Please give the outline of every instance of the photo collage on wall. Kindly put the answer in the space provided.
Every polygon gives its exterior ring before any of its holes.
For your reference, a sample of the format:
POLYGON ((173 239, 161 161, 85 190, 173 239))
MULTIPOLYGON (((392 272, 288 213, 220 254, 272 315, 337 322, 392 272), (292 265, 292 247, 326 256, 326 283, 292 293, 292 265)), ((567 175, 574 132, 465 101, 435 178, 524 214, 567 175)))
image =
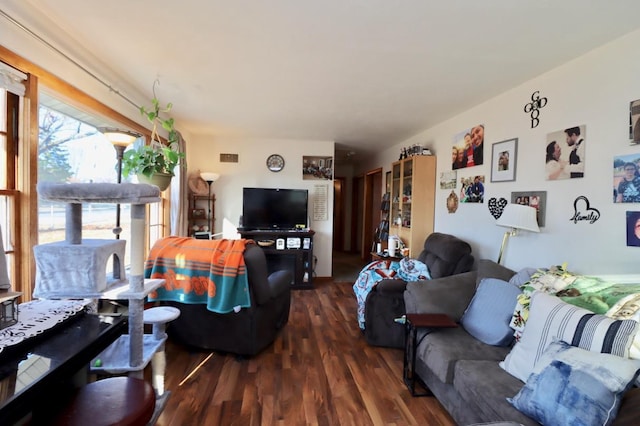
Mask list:
MULTIPOLYGON (((453 139, 452 152, 452 174, 448 174, 447 177, 449 184, 445 184, 447 188, 456 188, 451 186, 450 181, 457 182, 457 170, 466 169, 484 164, 484 139, 485 129, 483 124, 478 124, 456 134, 453 139)), ((460 178, 461 188, 459 194, 459 203, 484 203, 484 191, 485 175, 472 175, 460 178)))

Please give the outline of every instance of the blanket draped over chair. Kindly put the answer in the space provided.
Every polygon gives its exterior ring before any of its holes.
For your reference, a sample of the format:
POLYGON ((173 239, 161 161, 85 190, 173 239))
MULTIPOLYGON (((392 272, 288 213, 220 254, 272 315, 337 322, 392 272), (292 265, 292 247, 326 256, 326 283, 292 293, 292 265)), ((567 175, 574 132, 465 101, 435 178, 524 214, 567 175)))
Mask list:
POLYGON ((373 287, 378 284, 381 280, 398 278, 407 281, 412 281, 427 280, 431 278, 427 265, 418 260, 409 258, 403 258, 399 262, 386 259, 371 262, 362 269, 353 287, 354 292, 358 303, 357 314, 359 327, 364 330, 365 328, 365 304, 367 296, 373 287))
POLYGON ((203 240, 186 237, 166 237, 157 241, 152 248, 145 264, 145 278, 165 279, 166 283, 156 291, 150 294, 149 301, 172 301, 190 304, 206 304, 208 310, 218 313, 226 313, 250 306, 250 296, 243 254, 246 245, 254 242, 250 240, 203 240))

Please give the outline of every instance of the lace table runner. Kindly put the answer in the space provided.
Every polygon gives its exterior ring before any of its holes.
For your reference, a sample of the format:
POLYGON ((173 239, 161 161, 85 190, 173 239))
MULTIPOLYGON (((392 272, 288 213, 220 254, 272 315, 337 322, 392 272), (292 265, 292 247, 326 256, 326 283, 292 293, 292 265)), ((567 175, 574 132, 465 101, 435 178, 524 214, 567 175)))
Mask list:
POLYGON ((67 300, 36 300, 24 303, 18 305, 18 323, 0 330, 0 353, 6 347, 18 344, 27 339, 42 333, 67 319, 72 317, 84 309, 87 304, 87 301, 67 300))

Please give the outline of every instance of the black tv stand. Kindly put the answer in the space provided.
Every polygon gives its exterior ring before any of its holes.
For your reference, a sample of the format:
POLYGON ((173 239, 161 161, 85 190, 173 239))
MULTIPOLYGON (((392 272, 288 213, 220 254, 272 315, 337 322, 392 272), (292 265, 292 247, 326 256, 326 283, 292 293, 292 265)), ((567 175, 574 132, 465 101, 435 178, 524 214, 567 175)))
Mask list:
POLYGON ((271 273, 277 270, 287 269, 292 271, 291 289, 313 289, 314 258, 313 253, 313 237, 315 232, 311 230, 253 230, 237 229, 242 238, 254 240, 263 250, 267 259, 268 272, 271 273), (277 240, 281 240, 280 246, 277 240))

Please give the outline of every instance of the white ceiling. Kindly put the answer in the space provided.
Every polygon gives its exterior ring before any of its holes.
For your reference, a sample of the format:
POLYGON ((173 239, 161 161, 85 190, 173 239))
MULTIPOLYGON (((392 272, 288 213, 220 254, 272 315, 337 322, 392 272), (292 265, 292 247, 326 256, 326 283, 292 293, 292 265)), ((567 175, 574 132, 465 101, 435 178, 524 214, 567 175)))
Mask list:
POLYGON ((148 105, 155 79, 160 81, 155 90, 162 103, 171 101, 178 128, 195 135, 239 134, 252 137, 333 140, 344 150, 378 149, 398 143, 426 129, 603 44, 640 27, 640 0, 597 1, 593 0, 293 0, 105 0, 0 0, 0 6, 72 57, 80 57, 84 64, 116 87, 132 88, 134 100, 148 105))

